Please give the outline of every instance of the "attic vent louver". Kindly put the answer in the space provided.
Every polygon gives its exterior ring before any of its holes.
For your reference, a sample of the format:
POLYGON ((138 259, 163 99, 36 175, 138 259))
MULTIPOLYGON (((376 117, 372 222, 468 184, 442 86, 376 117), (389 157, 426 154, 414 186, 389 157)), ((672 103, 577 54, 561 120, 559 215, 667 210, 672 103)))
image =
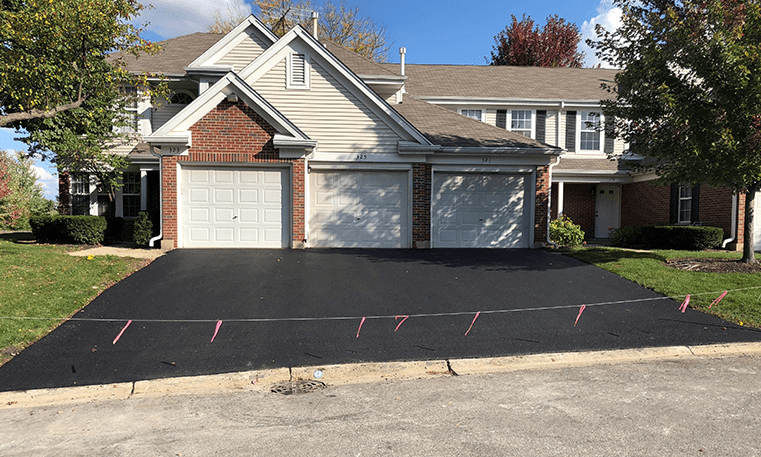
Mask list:
POLYGON ((308 84, 308 73, 307 60, 305 54, 291 54, 290 66, 289 85, 295 87, 306 87, 308 84))

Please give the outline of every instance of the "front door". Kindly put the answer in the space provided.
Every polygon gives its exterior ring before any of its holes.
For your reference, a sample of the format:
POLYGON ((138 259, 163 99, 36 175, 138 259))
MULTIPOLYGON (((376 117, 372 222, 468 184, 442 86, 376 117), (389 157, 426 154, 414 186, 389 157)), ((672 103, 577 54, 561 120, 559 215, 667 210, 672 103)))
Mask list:
POLYGON ((609 238, 614 230, 620 227, 620 186, 616 185, 605 185, 601 184, 596 186, 595 219, 595 238, 609 238))

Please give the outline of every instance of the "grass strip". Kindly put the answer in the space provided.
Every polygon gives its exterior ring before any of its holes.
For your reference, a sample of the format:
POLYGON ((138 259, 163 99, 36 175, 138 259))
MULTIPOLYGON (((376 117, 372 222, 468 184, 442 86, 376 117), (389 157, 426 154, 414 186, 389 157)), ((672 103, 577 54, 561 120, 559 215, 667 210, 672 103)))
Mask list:
POLYGON ((0 316, 33 317, 51 317, 53 320, 30 320, 0 319, 0 365, 11 359, 11 354, 29 345, 48 333, 89 303, 104 290, 147 264, 147 260, 112 256, 74 257, 66 253, 71 247, 33 244, 14 234, 2 234, 0 238, 0 316))
POLYGON ((707 257, 737 259, 741 259, 741 253, 731 252, 676 251, 670 250, 636 251, 612 248, 595 247, 570 250, 565 254, 616 274, 663 295, 671 297, 681 302, 686 294, 691 294, 690 307, 738 324, 761 328, 761 289, 756 290, 736 291, 732 290, 754 287, 761 287, 761 273, 711 273, 679 270, 666 265, 666 260, 684 258, 703 258, 707 257), (709 305, 725 290, 730 291, 722 301, 708 310, 709 305), (716 296, 708 295, 693 296, 695 294, 719 291, 716 296))

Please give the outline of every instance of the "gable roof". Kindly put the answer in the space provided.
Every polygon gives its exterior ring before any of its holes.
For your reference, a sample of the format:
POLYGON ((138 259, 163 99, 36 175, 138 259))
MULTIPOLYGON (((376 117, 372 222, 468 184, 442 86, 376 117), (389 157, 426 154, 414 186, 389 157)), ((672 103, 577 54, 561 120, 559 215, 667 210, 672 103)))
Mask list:
POLYGON ((142 54, 138 57, 131 54, 121 52, 114 54, 114 58, 122 58, 127 65, 127 71, 138 73, 163 74, 169 76, 186 74, 185 67, 217 43, 225 35, 216 33, 203 33, 199 32, 158 42, 161 47, 161 51, 155 55, 142 54))
POLYGON ((202 67, 207 66, 219 57, 220 53, 228 52, 246 36, 248 35, 247 30, 251 29, 252 32, 271 45, 279 39, 275 36, 268 27, 252 14, 251 14, 229 32, 224 34, 223 38, 217 41, 214 45, 209 47, 200 55, 187 65, 189 67, 202 67))
POLYGON ((418 100, 412 97, 406 97, 402 104, 394 105, 394 108, 416 127, 434 144, 447 148, 490 148, 482 152, 505 152, 498 150, 506 148, 513 149, 533 150, 537 152, 560 153, 561 149, 546 145, 537 141, 507 130, 464 116, 442 107, 418 100))
POLYGON ((242 79, 247 80, 251 78, 257 79, 268 70, 267 61, 275 60, 279 53, 297 39, 317 56, 323 59, 348 83, 347 89, 354 91, 355 96, 359 95, 363 99, 366 106, 377 114, 381 114, 390 121, 389 126, 396 125, 398 130, 404 132, 420 144, 429 145, 427 138, 408 121, 396 111, 340 60, 330 52, 308 32, 302 26, 298 25, 288 32, 256 59, 238 73, 242 79))
POLYGON ((320 43, 357 75, 368 76, 380 76, 402 78, 401 76, 388 69, 383 65, 362 56, 332 41, 321 38, 320 43))
MULTIPOLYGON (((600 87, 602 83, 612 84, 618 70, 607 69, 526 67, 508 66, 436 65, 405 64, 405 73, 408 78, 405 85, 406 92, 422 99, 445 98, 499 99, 563 101, 597 101, 610 98, 610 94, 600 87)), ((399 64, 382 64, 386 69, 398 71, 399 64)))

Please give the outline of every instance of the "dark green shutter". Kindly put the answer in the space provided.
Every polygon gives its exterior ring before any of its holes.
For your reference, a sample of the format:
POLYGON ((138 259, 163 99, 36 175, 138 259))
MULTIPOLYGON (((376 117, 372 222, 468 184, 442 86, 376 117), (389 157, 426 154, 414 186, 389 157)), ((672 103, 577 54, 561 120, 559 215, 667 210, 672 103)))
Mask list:
POLYGON ((566 146, 566 150, 570 152, 575 152, 576 134, 576 111, 568 111, 566 114, 566 136, 565 140, 566 146))
POLYGON ((500 128, 506 129, 507 110, 497 110, 496 121, 496 126, 500 128))
POLYGON ((536 113, 536 140, 543 143, 545 142, 546 134, 546 124, 547 110, 538 110, 536 113))

